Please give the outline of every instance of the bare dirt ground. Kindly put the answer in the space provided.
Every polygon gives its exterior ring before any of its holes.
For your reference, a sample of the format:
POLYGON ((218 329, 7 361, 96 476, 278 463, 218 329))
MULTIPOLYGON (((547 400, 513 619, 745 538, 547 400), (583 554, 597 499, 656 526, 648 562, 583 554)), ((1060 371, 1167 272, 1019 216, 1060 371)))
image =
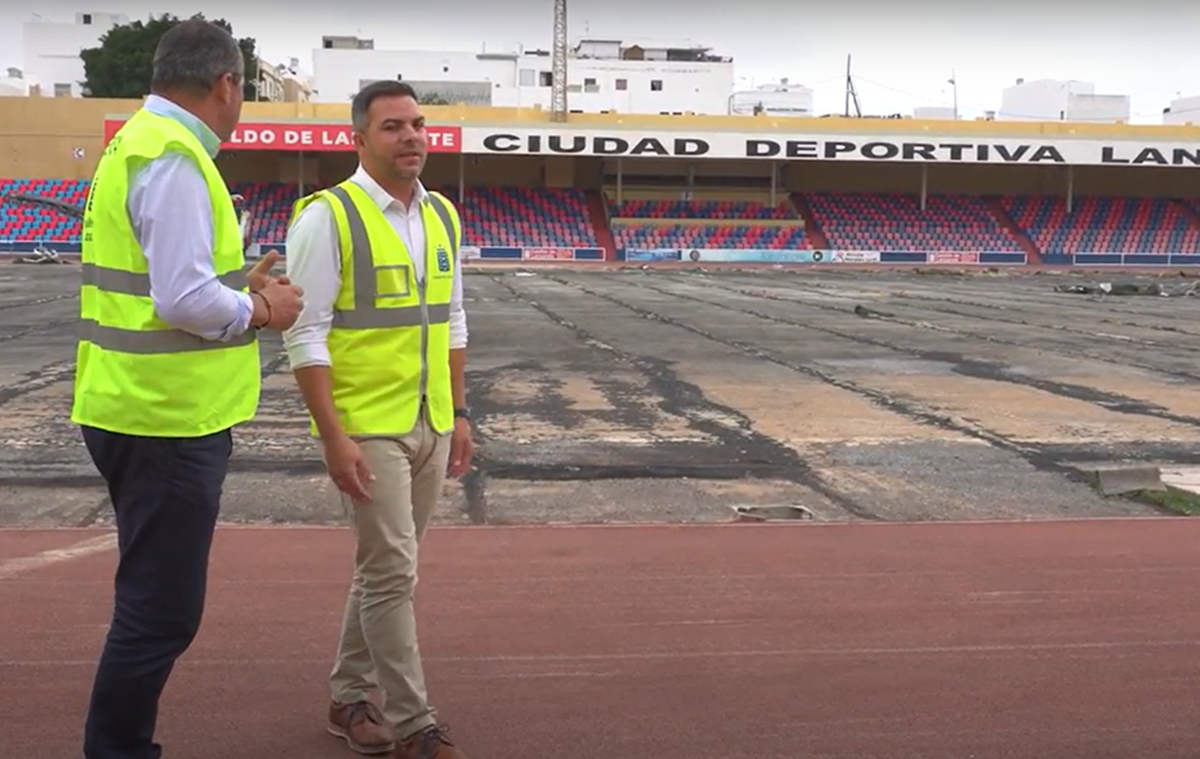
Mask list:
MULTIPOLYGON (((1200 430, 1200 298, 1106 297, 1054 293, 1059 282, 1168 281, 1129 274, 791 270, 720 271, 679 268, 649 271, 632 266, 621 269, 479 269, 466 275, 471 336, 469 390, 479 427, 478 471, 465 482, 448 484, 442 522, 516 522, 642 520, 727 520, 737 504, 801 504, 822 520, 988 519, 1146 515, 1157 513, 1145 505, 1098 496, 1077 474, 1089 462, 1137 461, 1196 463, 1200 430)), ((109 504, 69 416, 79 267, 0 263, 0 526, 87 526, 108 524, 109 504)), ((223 510, 229 522, 341 523, 340 511, 321 466, 278 336, 263 340, 264 394, 258 421, 240 430, 223 510)))

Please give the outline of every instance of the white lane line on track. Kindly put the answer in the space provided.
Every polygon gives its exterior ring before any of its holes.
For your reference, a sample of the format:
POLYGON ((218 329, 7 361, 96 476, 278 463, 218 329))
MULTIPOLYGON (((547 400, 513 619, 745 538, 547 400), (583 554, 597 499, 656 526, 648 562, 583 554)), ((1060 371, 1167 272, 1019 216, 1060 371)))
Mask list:
POLYGON ((8 580, 23 574, 46 567, 67 562, 112 550, 117 547, 117 535, 113 533, 90 538, 70 545, 66 547, 46 550, 33 555, 0 560, 0 580, 8 580))

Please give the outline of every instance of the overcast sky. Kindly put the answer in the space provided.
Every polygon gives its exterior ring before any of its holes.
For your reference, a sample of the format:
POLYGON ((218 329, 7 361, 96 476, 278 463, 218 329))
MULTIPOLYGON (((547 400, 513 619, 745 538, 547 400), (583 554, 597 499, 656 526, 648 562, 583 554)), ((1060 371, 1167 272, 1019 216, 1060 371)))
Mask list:
MULTIPOLYGON (((1012 0, 1006 3, 935 0, 833 0, 829 2, 758 0, 711 4, 694 0, 569 0, 569 36, 680 38, 713 47, 716 53, 733 57, 737 76, 757 85, 783 77, 814 87, 817 114, 843 112, 846 55, 853 54, 853 73, 864 114, 910 113, 917 105, 952 105, 951 70, 956 73, 960 114, 968 119, 999 108, 1001 90, 1019 77, 1092 80, 1101 94, 1130 94, 1135 123, 1161 123, 1161 112, 1176 95, 1200 95, 1200 3, 1195 0, 1143 0, 1118 4, 1072 0, 1012 0)), ((77 11, 125 13, 134 19, 167 12, 186 17, 198 12, 230 21, 237 35, 256 37, 263 58, 276 63, 295 57, 311 73, 312 51, 324 33, 373 37, 377 49, 467 50, 550 47, 553 0, 454 0, 414 2, 374 0, 341 0, 335 3, 210 0, 199 2, 124 0, 9 0, 0 11, 0 67, 22 66, 21 24, 37 16, 48 21, 70 21, 77 11)))

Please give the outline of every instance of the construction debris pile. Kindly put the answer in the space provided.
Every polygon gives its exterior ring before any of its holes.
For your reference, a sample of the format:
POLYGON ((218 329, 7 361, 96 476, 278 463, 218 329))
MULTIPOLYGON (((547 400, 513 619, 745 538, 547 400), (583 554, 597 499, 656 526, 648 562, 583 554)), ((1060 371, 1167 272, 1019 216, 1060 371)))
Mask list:
POLYGON ((1117 283, 1103 282, 1098 284, 1059 284, 1054 287, 1055 292, 1072 294, 1089 295, 1098 298, 1109 296, 1141 296, 1186 297, 1195 295, 1200 282, 1193 282, 1169 286, 1160 282, 1142 283, 1117 283))

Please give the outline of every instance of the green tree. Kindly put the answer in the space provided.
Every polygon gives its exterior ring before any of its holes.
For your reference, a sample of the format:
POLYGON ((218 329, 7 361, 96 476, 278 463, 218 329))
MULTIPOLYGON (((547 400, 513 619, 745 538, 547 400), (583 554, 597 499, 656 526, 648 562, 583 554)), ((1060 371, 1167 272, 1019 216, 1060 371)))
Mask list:
MULTIPOLYGON (((141 99, 148 94, 153 71, 153 56, 161 37, 181 20, 168 13, 145 22, 140 20, 111 28, 100 40, 99 46, 82 50, 80 56, 84 64, 85 78, 81 83, 85 96, 99 98, 141 99)), ((238 39, 246 63, 245 96, 248 100, 256 99, 256 84, 258 76, 258 63, 255 38, 238 39)), ((217 19, 212 22, 233 34, 232 26, 223 19, 217 19)), ((203 14, 197 14, 192 18, 204 18, 203 14)))

